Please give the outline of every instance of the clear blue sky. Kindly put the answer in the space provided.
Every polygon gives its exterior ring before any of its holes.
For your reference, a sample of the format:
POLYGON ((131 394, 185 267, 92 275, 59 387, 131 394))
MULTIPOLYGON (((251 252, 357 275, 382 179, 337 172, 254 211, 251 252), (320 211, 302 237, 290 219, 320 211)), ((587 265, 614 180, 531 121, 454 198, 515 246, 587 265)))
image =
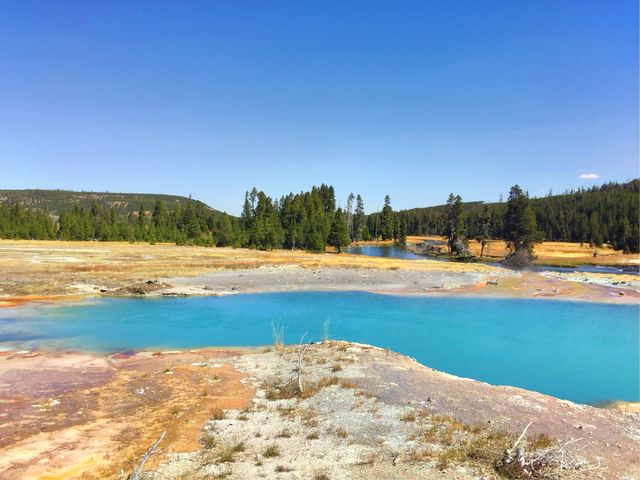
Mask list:
POLYGON ((495 200, 517 182, 533 195, 611 181, 638 177, 638 9, 636 0, 513 1, 346 1, 122 1, 19 1, 0 1, 0 188, 51 188, 191 194, 217 208, 238 214, 245 190, 254 186, 276 196, 324 182, 334 185, 342 205, 350 191, 363 194, 367 211, 378 209, 388 193, 395 209, 443 203, 449 192, 460 193, 465 200, 495 200), (578 178, 582 174, 597 174, 598 179, 578 178))

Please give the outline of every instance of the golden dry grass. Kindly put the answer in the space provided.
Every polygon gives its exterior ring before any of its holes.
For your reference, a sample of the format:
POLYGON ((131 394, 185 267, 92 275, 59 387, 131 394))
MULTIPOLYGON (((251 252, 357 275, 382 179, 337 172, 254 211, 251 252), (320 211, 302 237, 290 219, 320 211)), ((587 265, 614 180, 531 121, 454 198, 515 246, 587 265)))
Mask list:
MULTIPOLYGON (((544 242, 534 247, 535 263, 542 264, 564 266, 572 266, 580 264, 609 265, 619 265, 629 263, 640 263, 640 254, 625 254, 621 251, 617 251, 608 246, 598 247, 591 247, 587 244, 564 242, 544 242)), ((501 240, 490 240, 485 248, 485 256, 496 259, 505 257, 508 252, 505 242, 501 240)), ((413 236, 406 239, 410 243, 417 243, 427 240, 446 241, 445 237, 436 236, 422 237, 413 236)), ((469 240, 469 250, 473 255, 480 256, 481 246, 476 240, 469 240)))
POLYGON ((114 288, 130 284, 159 278, 197 275, 220 269, 250 269, 265 266, 298 266, 302 268, 355 268, 400 269, 453 272, 467 271, 474 272, 487 272, 492 268, 482 265, 435 262, 429 260, 413 261, 345 254, 319 254, 286 250, 260 251, 248 249, 191 247, 169 244, 134 244, 114 242, 92 242, 0 240, 0 296, 51 295, 78 293, 93 293, 73 285, 97 285, 114 288))
MULTIPOLYGON (((479 263, 438 262, 431 260, 407 260, 346 254, 319 254, 286 250, 260 251, 248 249, 190 247, 165 244, 160 245, 96 242, 30 241, 0 240, 0 306, 10 306, 25 300, 41 299, 59 295, 99 294, 102 287, 113 293, 134 293, 136 289, 151 291, 162 287, 158 284, 145 284, 150 280, 177 277, 190 277, 226 269, 238 270, 259 268, 265 266, 287 267, 292 266, 309 269, 337 268, 344 269, 369 269, 448 273, 469 272, 495 274, 496 268, 479 263), (127 292, 118 290, 124 287, 134 290, 127 292)), ((550 242, 537 246, 538 262, 563 265, 581 263, 615 264, 640 262, 640 255, 623 255, 610 249, 600 249, 598 257, 594 257, 591 248, 577 244, 550 242)), ((503 242, 493 242, 491 253, 496 254, 503 242)), ((411 237, 411 241, 419 241, 424 237, 411 237)), ((619 275, 615 281, 626 280, 619 275)), ((478 247, 471 242, 472 251, 478 247)))

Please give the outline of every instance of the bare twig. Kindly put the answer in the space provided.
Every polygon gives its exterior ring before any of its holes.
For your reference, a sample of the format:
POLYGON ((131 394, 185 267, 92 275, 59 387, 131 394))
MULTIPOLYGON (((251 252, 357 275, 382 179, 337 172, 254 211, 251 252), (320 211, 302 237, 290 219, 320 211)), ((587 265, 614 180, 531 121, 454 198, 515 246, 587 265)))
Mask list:
POLYGON ((302 366, 304 354, 309 345, 303 343, 307 333, 305 332, 301 338, 298 348, 298 355, 297 366, 294 370, 297 374, 298 389, 301 394, 305 391, 303 390, 302 375, 302 366))
POLYGON ((149 449, 142 457, 137 467, 133 472, 132 477, 131 475, 131 480, 140 480, 140 475, 143 471, 143 467, 146 462, 153 454, 156 449, 164 437, 166 433, 164 430, 160 436, 149 449))
POLYGON ((519 444, 522 440, 526 434, 526 433, 529 428, 533 423, 532 420, 525 428, 514 444, 511 449, 516 449, 519 444))

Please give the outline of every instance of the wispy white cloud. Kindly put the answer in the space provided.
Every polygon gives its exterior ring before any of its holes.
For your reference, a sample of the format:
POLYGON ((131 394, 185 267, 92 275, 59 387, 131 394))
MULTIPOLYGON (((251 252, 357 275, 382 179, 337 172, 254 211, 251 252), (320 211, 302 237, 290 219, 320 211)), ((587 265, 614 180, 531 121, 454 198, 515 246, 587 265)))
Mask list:
POLYGON ((583 173, 578 176, 579 179, 598 179, 599 177, 599 175, 595 173, 583 173))

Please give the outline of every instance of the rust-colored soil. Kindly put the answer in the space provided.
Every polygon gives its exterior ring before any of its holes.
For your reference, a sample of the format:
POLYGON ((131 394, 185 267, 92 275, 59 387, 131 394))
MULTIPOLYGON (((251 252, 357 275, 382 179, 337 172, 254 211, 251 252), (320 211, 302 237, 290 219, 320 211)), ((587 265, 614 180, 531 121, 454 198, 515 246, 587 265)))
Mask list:
POLYGON ((105 357, 76 354, 45 355, 29 354, 4 354, 0 359, 0 477, 47 480, 80 478, 85 479, 118 478, 121 471, 129 474, 131 467, 164 430, 166 435, 162 443, 163 455, 152 457, 149 468, 164 460, 168 453, 197 450, 202 426, 216 408, 245 408, 253 396, 252 388, 242 383, 243 377, 226 362, 238 353, 230 351, 209 352, 202 351, 193 353, 120 355, 105 357), (215 367, 204 365, 207 361, 212 362, 215 367))
MULTIPOLYGON (((485 282, 477 285, 473 288, 461 288, 456 290, 452 289, 448 293, 455 293, 459 295, 488 296, 503 296, 519 298, 550 298, 617 303, 636 304, 640 301, 640 292, 627 288, 618 288, 588 283, 571 282, 553 278, 549 278, 532 272, 523 272, 519 277, 504 277, 499 279, 499 285, 492 285, 485 282)), ((619 279, 626 278, 634 279, 636 277, 619 275, 619 279)), ((591 274, 595 276, 602 274, 591 274)))

